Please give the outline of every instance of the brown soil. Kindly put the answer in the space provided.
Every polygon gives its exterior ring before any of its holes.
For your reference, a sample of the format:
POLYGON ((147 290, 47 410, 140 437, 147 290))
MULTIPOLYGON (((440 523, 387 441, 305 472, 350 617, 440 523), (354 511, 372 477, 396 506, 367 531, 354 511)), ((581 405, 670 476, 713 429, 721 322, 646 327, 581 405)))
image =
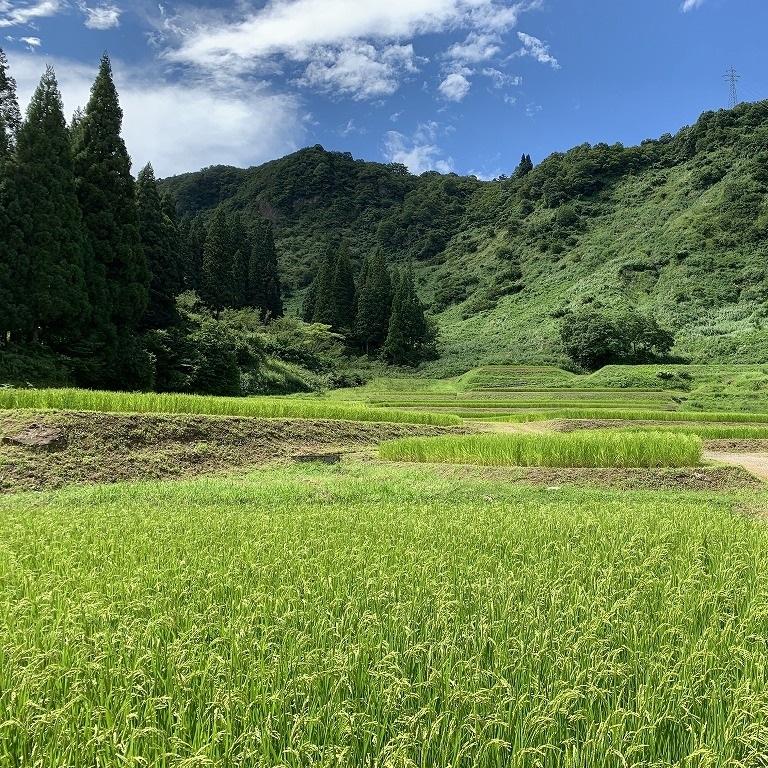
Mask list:
POLYGON ((416 435, 431 436, 464 431, 460 429, 417 425, 308 420, 264 419, 194 416, 26 411, 10 411, 0 414, 0 493, 56 488, 71 484, 111 482, 185 477, 252 467, 276 461, 335 461, 336 457, 373 446, 386 439, 416 435), (55 434, 58 438, 50 443, 38 445, 35 436, 55 434))
POLYGON ((733 465, 741 467, 753 475, 763 480, 768 480, 768 453, 731 453, 712 451, 706 451, 705 456, 708 460, 724 464, 733 465))
POLYGON ((751 473, 740 467, 732 466, 673 469, 607 469, 559 468, 483 467, 463 465, 429 465, 445 476, 482 478, 500 482, 520 483, 555 489, 562 487, 599 487, 626 490, 700 490, 725 491, 765 487, 763 483, 751 473))

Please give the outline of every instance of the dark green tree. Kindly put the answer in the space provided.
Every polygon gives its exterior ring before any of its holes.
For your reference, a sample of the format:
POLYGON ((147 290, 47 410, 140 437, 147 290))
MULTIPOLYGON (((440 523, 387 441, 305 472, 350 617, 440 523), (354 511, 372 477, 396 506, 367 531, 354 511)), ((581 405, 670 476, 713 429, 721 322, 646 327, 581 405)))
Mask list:
POLYGON ((198 214, 194 218, 184 221, 181 227, 183 244, 182 267, 184 287, 188 290, 199 291, 201 287, 203 254, 207 235, 207 230, 205 222, 202 216, 198 214))
POLYGON ((16 82, 9 72, 8 61, 5 53, 0 47, 0 160, 4 153, 10 153, 15 146, 16 139, 22 123, 22 118, 18 103, 16 92, 16 82))
POLYGON ((242 214, 236 213, 229 218, 229 228, 230 250, 233 255, 233 308, 240 309, 248 306, 249 296, 249 267, 253 245, 244 224, 242 214))
POLYGON ((150 273, 149 301, 142 325, 148 329, 166 328, 177 323, 175 298, 178 292, 178 273, 172 225, 163 209, 152 165, 148 164, 139 174, 137 179, 136 194, 141 242, 150 273))
POLYGON ((397 282, 393 300, 391 317, 386 341, 383 350, 383 357, 389 364, 414 367, 422 362, 436 357, 436 328, 425 315, 424 307, 417 294, 413 272, 409 266, 402 274, 397 282))
POLYGON ((334 330, 350 335, 353 331, 355 320, 355 303, 356 287, 346 244, 342 244, 338 251, 334 268, 333 282, 334 330))
POLYGON ((259 309, 263 320, 273 320, 282 316, 284 312, 277 254, 272 223, 267 219, 262 218, 255 223, 252 235, 251 257, 249 263, 249 296, 248 305, 259 309))
POLYGON ((389 326, 393 297, 392 282, 385 258, 383 249, 378 249, 367 261, 360 278, 355 325, 355 336, 362 349, 368 354, 381 348, 386 340, 389 326))
POLYGON ((312 324, 317 303, 318 283, 317 276, 309 285, 303 299, 301 312, 301 316, 304 321, 312 324))
POLYGON ((227 307, 232 307, 235 302, 233 261, 234 255, 231 251, 231 241, 227 218, 224 209, 220 206, 215 211, 208 228, 203 253, 199 295, 204 303, 217 313, 227 307))
POLYGON ((8 182, 13 194, 7 208, 14 232, 16 269, 13 280, 23 289, 24 327, 20 329, 27 340, 65 346, 80 334, 89 312, 89 305, 84 273, 85 239, 75 185, 69 137, 55 74, 48 66, 30 102, 26 118, 18 134, 15 157, 8 165, 8 182))
POLYGON ((523 154, 521 160, 514 173, 514 178, 523 178, 529 174, 534 169, 534 165, 531 159, 530 155, 523 154))
POLYGON ((337 248, 331 245, 327 250, 319 271, 315 280, 315 304, 312 317, 312 322, 319 323, 334 327, 336 316, 334 298, 334 284, 337 248))
POLYGON ((121 133, 123 115, 113 80, 110 60, 104 54, 86 109, 74 133, 74 160, 79 200, 93 258, 86 268, 93 311, 94 345, 91 354, 103 362, 101 386, 138 387, 147 385, 139 373, 146 370, 146 361, 137 359, 143 355, 136 333, 148 303, 149 273, 141 244, 135 195, 135 184, 130 172, 131 163, 121 133))

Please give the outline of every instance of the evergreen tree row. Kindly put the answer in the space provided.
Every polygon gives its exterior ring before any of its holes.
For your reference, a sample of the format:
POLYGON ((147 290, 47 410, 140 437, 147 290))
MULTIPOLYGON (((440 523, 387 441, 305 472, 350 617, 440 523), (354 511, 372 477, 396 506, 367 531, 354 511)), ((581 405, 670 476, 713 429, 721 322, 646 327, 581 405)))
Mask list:
POLYGON ((365 260, 355 282, 347 247, 343 244, 333 244, 328 250, 315 279, 304 296, 303 315, 305 321, 327 325, 346 338, 348 342, 370 356, 379 355, 387 362, 394 365, 417 366, 421 361, 436 358, 436 328, 426 316, 424 307, 417 294, 413 272, 409 267, 393 280, 381 248, 365 260))
POLYGON ((272 224, 263 220, 247 233, 239 216, 228 218, 218 209, 208 227, 199 219, 186 226, 177 222, 174 201, 161 197, 151 164, 143 169, 135 182, 130 171, 131 162, 121 135, 123 117, 108 56, 103 56, 88 104, 67 127, 55 72, 47 67, 23 120, 5 55, 0 49, 0 349, 43 349, 60 357, 80 385, 116 388, 141 388, 152 382, 153 354, 148 354, 146 333, 179 325, 176 296, 192 286, 213 309, 255 307, 265 320, 283 314, 272 224))

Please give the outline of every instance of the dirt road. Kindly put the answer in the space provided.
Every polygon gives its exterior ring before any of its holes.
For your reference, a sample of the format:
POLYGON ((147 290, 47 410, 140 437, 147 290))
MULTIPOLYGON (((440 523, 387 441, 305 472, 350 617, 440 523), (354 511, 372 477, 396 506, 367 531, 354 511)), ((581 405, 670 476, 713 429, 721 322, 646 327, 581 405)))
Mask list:
POLYGON ((708 451, 704 453, 704 458, 710 461, 742 467, 757 477, 768 482, 768 453, 729 453, 712 451, 708 451))

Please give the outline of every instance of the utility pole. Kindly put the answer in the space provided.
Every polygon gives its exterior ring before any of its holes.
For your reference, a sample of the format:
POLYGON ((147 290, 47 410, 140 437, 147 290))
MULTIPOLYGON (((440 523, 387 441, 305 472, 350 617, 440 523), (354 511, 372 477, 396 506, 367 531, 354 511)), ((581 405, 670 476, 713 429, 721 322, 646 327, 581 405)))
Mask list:
POLYGON ((731 109, 735 108, 738 103, 738 91, 737 86, 740 79, 740 76, 733 67, 730 67, 723 77, 729 84, 729 105, 731 109))

